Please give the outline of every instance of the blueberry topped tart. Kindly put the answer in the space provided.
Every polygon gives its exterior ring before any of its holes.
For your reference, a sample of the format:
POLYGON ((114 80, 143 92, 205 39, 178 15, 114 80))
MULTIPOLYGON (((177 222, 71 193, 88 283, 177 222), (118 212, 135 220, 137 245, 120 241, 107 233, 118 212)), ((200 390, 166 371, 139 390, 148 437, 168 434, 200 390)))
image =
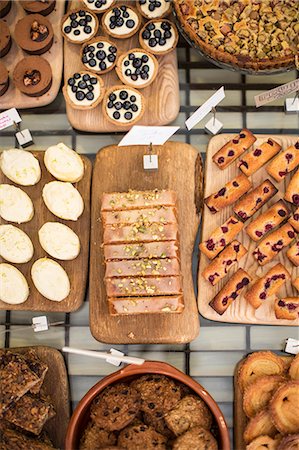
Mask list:
POLYGON ((84 3, 87 8, 98 14, 104 12, 112 6, 115 2, 115 0, 83 0, 84 3))
POLYGON ((63 88, 63 92, 66 102, 74 108, 77 109, 87 109, 96 107, 101 101, 103 97, 104 93, 104 84, 101 78, 95 74, 87 71, 75 72, 68 80, 66 84, 63 88))
POLYGON ((148 22, 145 25, 141 30, 139 36, 140 45, 146 50, 154 54, 159 55, 165 54, 169 52, 176 47, 178 40, 178 33, 176 27, 168 20, 156 19, 148 22))
POLYGON ((139 91, 131 87, 123 85, 111 87, 105 94, 103 102, 103 112, 108 121, 117 125, 124 126, 130 126, 140 120, 144 112, 144 97, 139 91))
POLYGON ((128 51, 120 56, 117 63, 116 72, 122 82, 130 86, 138 88, 143 88, 149 85, 153 82, 156 77, 158 70, 158 62, 155 56, 144 50, 140 48, 136 48, 128 51))
POLYGON ((110 41, 105 37, 101 36, 97 36, 97 37, 90 41, 84 44, 81 49, 81 59, 82 63, 87 69, 96 73, 103 74, 113 69, 116 63, 117 55, 117 48, 115 44, 110 41))
POLYGON ((143 16, 148 19, 155 19, 164 17, 168 15, 171 11, 171 0, 138 0, 137 3, 137 7, 139 11, 142 15, 143 16))
POLYGON ((125 5, 120 5, 110 9, 103 15, 102 20, 102 25, 104 29, 109 35, 113 37, 122 39, 127 38, 135 34, 139 28, 141 23, 141 19, 138 12, 132 7, 125 5))
POLYGON ((82 9, 77 9, 71 11, 63 17, 62 22, 62 32, 64 37, 69 41, 75 44, 80 44, 89 40, 95 36, 97 32, 98 28, 98 20, 96 15, 90 11, 82 9))

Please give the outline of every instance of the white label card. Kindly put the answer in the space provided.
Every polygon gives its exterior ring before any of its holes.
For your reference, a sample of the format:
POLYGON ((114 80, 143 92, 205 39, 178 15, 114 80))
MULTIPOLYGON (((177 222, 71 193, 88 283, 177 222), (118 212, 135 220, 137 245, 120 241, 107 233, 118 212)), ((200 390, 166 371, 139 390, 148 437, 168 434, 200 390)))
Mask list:
POLYGON ((217 91, 187 119, 185 123, 189 131, 208 114, 212 111, 212 107, 213 108, 217 105, 225 98, 225 93, 223 85, 218 91, 217 91))
POLYGON ((256 106, 257 108, 264 105, 288 95, 297 91, 299 91, 299 78, 295 80, 270 90, 257 95, 254 97, 256 106))
POLYGON ((0 114, 0 130, 2 130, 13 125, 15 123, 13 122, 18 123, 22 121, 22 120, 18 112, 15 108, 11 108, 11 109, 5 111, 1 113, 0 114))
POLYGON ((162 145, 174 134, 178 131, 180 127, 176 126, 133 126, 129 132, 125 135, 118 145, 119 146, 145 145, 162 145))

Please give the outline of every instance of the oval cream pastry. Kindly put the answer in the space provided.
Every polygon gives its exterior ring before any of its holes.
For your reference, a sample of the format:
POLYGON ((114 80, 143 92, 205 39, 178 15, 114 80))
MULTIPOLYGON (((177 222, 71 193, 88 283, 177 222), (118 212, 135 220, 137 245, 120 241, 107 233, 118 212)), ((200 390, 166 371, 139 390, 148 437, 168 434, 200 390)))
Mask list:
POLYGON ((0 225, 0 256, 6 260, 12 263, 25 263, 31 260, 33 256, 34 250, 31 240, 25 232, 18 228, 13 225, 8 224, 0 225))
POLYGON ((41 172, 39 163, 37 159, 28 151, 13 148, 8 150, 3 151, 0 157, 0 167, 5 176, 17 184, 25 186, 29 186, 34 185, 38 183, 41 177, 41 172))
POLYGON ((84 166, 82 158, 73 150, 62 143, 49 147, 45 152, 44 157, 44 162, 47 169, 54 177, 61 181, 71 182, 72 183, 81 180, 84 174, 84 166))
POLYGON ((21 223, 29 222, 33 217, 34 213, 34 209, 33 204, 29 196, 21 189, 12 185, 6 184, 0 184, 0 216, 5 220, 10 222, 21 223))
POLYGON ((46 222, 40 229, 38 233, 40 243, 43 249, 51 256, 57 259, 64 260, 72 260, 76 258, 80 252, 80 241, 78 237, 71 228, 65 225, 58 222, 46 222))
POLYGON ((50 300, 59 302, 65 299, 69 295, 70 289, 70 282, 67 274, 60 264, 53 260, 48 258, 41 258, 35 261, 31 269, 31 274, 33 282, 37 290, 46 298, 50 300))
POLYGON ((24 303, 27 299, 29 295, 29 288, 26 280, 22 273, 18 269, 11 265, 6 263, 0 263, 0 300, 6 303, 11 304, 19 304, 24 303))
POLYGON ((84 203, 82 198, 79 192, 71 183, 58 181, 53 181, 46 184, 43 189, 42 194, 43 199, 47 207, 53 214, 62 219, 67 220, 71 220, 76 221, 80 217, 83 212, 84 207, 84 203))

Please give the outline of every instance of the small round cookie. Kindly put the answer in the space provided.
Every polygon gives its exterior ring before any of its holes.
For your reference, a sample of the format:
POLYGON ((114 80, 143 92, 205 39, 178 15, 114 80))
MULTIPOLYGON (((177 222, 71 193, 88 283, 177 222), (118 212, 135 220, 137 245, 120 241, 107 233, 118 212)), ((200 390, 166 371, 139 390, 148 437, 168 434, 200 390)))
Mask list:
POLYGON ((174 24, 168 20, 156 19, 147 22, 141 30, 139 34, 139 40, 141 47, 150 52, 156 55, 162 55, 166 54, 170 52, 176 47, 178 40, 178 32, 174 24))
POLYGON ((42 0, 41 1, 35 0, 22 0, 20 1, 21 5, 28 15, 29 14, 40 14, 44 16, 49 15, 54 9, 56 4, 56 0, 46 0, 48 1, 42 0))
POLYGON ((1 20, 0 21, 0 58, 4 57, 9 51, 11 47, 12 41, 10 32, 9 27, 6 22, 7 21, 1 20))
POLYGON ((32 14, 24 17, 18 21, 15 28, 15 32, 14 36, 15 40, 19 47, 27 53, 33 55, 40 55, 48 51, 51 47, 53 43, 54 37, 53 29, 51 24, 49 20, 45 17, 40 14, 32 14))
POLYGON ((142 15, 144 17, 147 19, 154 19, 163 18, 171 13, 171 0, 137 0, 137 7, 139 11, 142 15))
POLYGON ((57 222, 47 222, 38 230, 39 241, 41 246, 48 254, 54 258, 61 260, 73 260, 79 255, 80 251, 80 241, 76 233, 72 229, 65 225, 61 223, 57 222))
POLYGON ((74 183, 79 181, 83 178, 84 172, 84 164, 82 159, 80 155, 76 152, 67 146, 63 143, 57 143, 59 144, 48 147, 44 155, 44 163, 48 171, 58 180, 63 181, 74 183))
POLYGON ((89 422, 88 426, 84 431, 80 441, 80 450, 98 450, 104 447, 116 445, 117 441, 117 437, 115 433, 106 430, 97 426, 95 423, 89 422))
POLYGON ((279 444, 276 450, 298 450, 299 446, 299 434, 293 434, 284 437, 279 444))
POLYGON ((169 439, 174 439, 175 437, 174 433, 167 427, 165 420, 163 417, 156 417, 155 414, 145 413, 143 413, 143 419, 145 424, 154 428, 156 431, 169 439))
POLYGON ((141 449, 143 448, 149 450, 155 449, 160 450, 166 450, 166 443, 167 441, 166 437, 157 432, 155 429, 142 423, 138 424, 130 425, 121 431, 119 435, 118 442, 118 446, 122 448, 129 449, 141 449))
POLYGON ((28 151, 12 148, 14 149, 5 150, 1 153, 0 160, 0 167, 5 176, 15 183, 21 185, 26 186, 30 186, 34 185, 38 183, 41 177, 41 172, 39 163, 37 159, 28 151))
POLYGON ((138 12, 133 7, 125 5, 119 5, 110 9, 106 11, 102 18, 102 26, 105 32, 111 36, 115 38, 124 39, 132 36, 136 33, 139 28, 141 24, 141 18, 138 12))
POLYGON ((0 256, 9 262, 17 264, 25 263, 31 260, 34 253, 34 249, 31 240, 25 232, 13 225, 7 224, 2 224, 0 227, 0 256))
POLYGON ((96 425, 109 431, 120 430, 132 422, 135 418, 139 411, 140 403, 140 395, 135 389, 123 383, 119 383, 107 388, 99 395, 92 402, 90 415, 92 420, 96 425))
POLYGON ((106 91, 103 101, 103 113, 109 122, 121 126, 131 126, 140 120, 144 113, 145 107, 145 101, 143 95, 137 90, 131 87, 123 85, 118 85, 112 87, 106 91))
POLYGON ((110 71, 114 68, 117 60, 117 49, 116 45, 105 37, 101 36, 97 36, 97 37, 87 42, 81 49, 81 61, 85 68, 90 71, 97 73, 101 75, 110 71))
POLYGON ((292 380, 299 380, 299 354, 297 354, 293 359, 289 368, 289 375, 292 380))
POLYGON ((24 276, 18 269, 11 265, 6 263, 0 263, 0 300, 8 304, 19 304, 24 303, 27 299, 29 295, 29 289, 28 284, 24 276))
POLYGON ((0 97, 6 93, 9 87, 9 73, 5 65, 0 61, 0 97))
POLYGON ((86 7, 90 10, 97 14, 103 13, 104 12, 108 9, 112 7, 115 2, 115 0, 82 0, 85 6, 86 7))
POLYGON ((272 420, 275 426, 280 432, 284 434, 295 433, 299 433, 299 381, 291 381, 279 387, 275 393, 270 403, 269 407, 272 420))
POLYGON ((243 399, 243 409, 247 417, 254 417, 257 413, 266 408, 272 398, 273 394, 282 383, 286 381, 285 377, 278 375, 272 375, 268 376, 263 376, 258 378, 245 388, 243 399))
POLYGON ((275 439, 270 438, 272 437, 265 435, 261 435, 263 436, 259 436, 252 441, 247 447, 246 445, 246 450, 276 450, 277 448, 277 440, 275 439))
POLYGON ((102 79, 97 75, 93 73, 84 71, 74 73, 68 80, 67 83, 63 88, 63 94, 66 101, 72 108, 83 110, 94 108, 102 101, 104 94, 104 84, 102 79))
POLYGON ((121 81, 125 84, 137 88, 144 88, 150 85, 155 79, 157 75, 159 65, 157 60, 154 55, 144 50, 139 48, 134 49, 130 50, 120 56, 117 61, 116 72, 121 81))
POLYGON ((13 72, 13 81, 16 88, 24 94, 33 97, 39 97, 43 95, 48 92, 52 85, 52 71, 51 66, 48 61, 44 58, 40 56, 27 56, 19 61, 16 65, 13 72))
POLYGON ((62 22, 62 33, 65 38, 70 42, 76 44, 80 44, 86 42, 95 36, 98 30, 99 24, 97 16, 89 10, 78 8, 70 11, 63 17, 62 22))
POLYGON ((8 184, 0 184, 0 217, 7 221, 12 222, 19 223, 17 224, 28 222, 33 218, 34 214, 34 209, 33 204, 29 196, 21 189, 12 185, 8 184))
POLYGON ((180 436, 174 441, 172 449, 175 450, 180 450, 201 449, 218 450, 218 445, 216 440, 211 433, 207 430, 201 427, 195 427, 180 436))
POLYGON ((255 416, 249 420, 245 428, 243 436, 245 443, 248 444, 252 441, 259 436, 263 435, 267 435, 273 438, 277 434, 277 430, 273 423, 271 416, 268 410, 263 410, 255 416))
POLYGON ((53 260, 48 258, 39 258, 32 266, 31 271, 31 275, 34 285, 41 295, 50 300, 59 302, 65 299, 69 295, 70 291, 70 282, 68 276, 66 272, 60 264, 53 260))
POLYGON ((76 221, 82 215, 84 208, 84 203, 80 193, 71 183, 58 181, 53 181, 46 184, 43 189, 42 194, 43 199, 47 207, 53 214, 62 219, 76 221))

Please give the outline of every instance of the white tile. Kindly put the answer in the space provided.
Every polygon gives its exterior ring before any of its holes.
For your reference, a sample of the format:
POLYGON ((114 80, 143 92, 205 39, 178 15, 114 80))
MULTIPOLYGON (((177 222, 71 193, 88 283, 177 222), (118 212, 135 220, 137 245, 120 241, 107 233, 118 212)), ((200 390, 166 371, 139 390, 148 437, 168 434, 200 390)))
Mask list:
POLYGON ((261 109, 256 112, 247 114, 247 128, 264 129, 270 129, 274 128, 283 130, 284 128, 291 129, 298 133, 299 123, 299 116, 295 114, 293 115, 288 115, 283 112, 263 112, 261 109))
POLYGON ((203 386, 214 399, 217 402, 233 402, 233 387, 232 378, 228 377, 224 378, 220 378, 194 377, 195 381, 196 381, 203 386))
POLYGON ((234 328, 226 327, 214 327, 201 327, 199 337, 190 343, 190 349, 193 350, 239 350, 246 349, 246 331, 245 327, 232 327, 234 328))
POLYGON ((129 344, 128 350, 129 354, 132 354, 132 352, 137 352, 141 353, 146 354, 145 352, 150 348, 151 352, 155 352, 176 351, 184 351, 185 347, 184 345, 166 344, 146 345, 148 344, 135 345, 131 344, 130 346, 129 344))
POLYGON ((103 360, 96 359, 84 356, 75 355, 69 354, 68 357, 68 371, 69 375, 81 375, 85 376, 89 375, 96 376, 105 376, 118 370, 119 368, 110 364, 103 360))
POLYGON ((88 326, 84 327, 79 326, 75 326, 70 328, 69 333, 69 346, 72 347, 83 349, 101 351, 109 351, 112 347, 124 352, 123 346, 113 345, 101 343, 96 340, 92 335, 88 326))
POLYGON ((250 332, 250 336, 251 348, 254 350, 270 349, 273 350, 284 350, 285 340, 289 337, 296 339, 299 339, 299 334, 298 327, 290 327, 284 326, 280 327, 276 326, 267 327, 263 326, 257 327, 251 327, 250 332))
POLYGON ((23 129, 28 127, 31 131, 38 130, 48 131, 50 132, 53 130, 71 130, 71 127, 69 123, 65 114, 55 114, 23 114, 22 116, 23 120, 21 125, 23 129))
MULTIPOLYGON (((155 352, 151 351, 145 352, 131 352, 129 349, 129 355, 134 356, 145 359, 151 361, 160 361, 165 362, 171 365, 184 372, 185 370, 185 354, 182 352, 155 352)), ((152 350, 150 345, 148 349, 152 350)))
MULTIPOLYGON (((233 404, 231 403, 223 403, 225 404, 219 403, 218 405, 221 411, 224 416, 227 425, 230 429, 233 425, 233 404)), ((234 449, 237 450, 239 449, 234 449)))
POLYGON ((70 384, 71 398, 73 402, 77 402, 81 400, 88 391, 98 382, 102 379, 102 377, 96 376, 91 376, 87 377, 83 376, 72 376, 70 377, 69 378, 70 384))
POLYGON ((113 134, 106 135, 102 135, 98 134, 99 135, 78 135, 76 141, 77 143, 76 148, 77 152, 85 154, 92 154, 97 152, 104 147, 111 145, 118 145, 124 134, 119 135, 113 134))
POLYGON ((191 83, 214 83, 218 85, 220 83, 225 86, 225 83, 240 83, 241 79, 241 75, 239 73, 221 69, 216 68, 212 70, 210 69, 191 69, 190 74, 190 79, 191 83))
MULTIPOLYGON (((190 93, 190 104, 197 107, 200 106, 207 100, 215 93, 215 91, 209 90, 191 90, 190 93)), ((224 106, 237 106, 241 105, 241 91, 236 91, 230 90, 225 92, 226 94, 225 98, 219 103, 219 106, 223 107, 224 106)))
POLYGON ((214 351, 216 352, 191 352, 190 357, 190 372, 191 376, 232 376, 234 372, 236 364, 241 360, 244 354, 243 352, 220 352, 214 351))
POLYGON ((35 136, 33 131, 33 134, 32 132, 34 144, 31 146, 26 148, 26 149, 31 150, 45 150, 50 146, 62 142, 66 145, 71 147, 72 145, 72 141, 71 136, 66 136, 60 135, 62 136, 50 135, 50 134, 46 136, 35 136))
POLYGON ((71 325, 84 325, 88 326, 89 322, 89 302, 87 301, 85 301, 81 307, 80 308, 80 309, 70 315, 70 321, 71 325))
POLYGON ((32 328, 28 328, 28 330, 20 329, 24 327, 12 326, 11 329, 12 331, 10 335, 10 346, 13 347, 29 346, 34 345, 44 345, 57 348, 62 348, 65 343, 65 332, 64 327, 54 327, 49 329, 48 331, 35 333, 32 328))
POLYGON ((296 71, 293 71, 281 74, 274 75, 276 74, 264 76, 258 75, 248 75, 246 76, 246 80, 247 84, 254 84, 269 83, 269 89, 271 89, 271 86, 274 85, 284 84, 295 79, 296 79, 297 75, 296 71))
POLYGON ((0 313, 0 323, 4 323, 6 319, 6 312, 5 310, 1 310, 0 313))
MULTIPOLYGON (((0 135, 0 142, 1 150, 9 149, 10 148, 14 148, 15 146, 15 139, 14 135, 12 136, 1 136, 1 133, 0 135)), ((12 129, 12 128, 7 129, 7 131, 13 130, 12 129)))
MULTIPOLYGON (((242 127, 242 114, 237 112, 231 112, 227 111, 229 112, 217 112, 217 119, 221 122, 223 123, 223 128, 230 129, 241 129, 242 127)), ((205 125, 211 117, 213 117, 212 113, 210 113, 200 122, 193 128, 196 129, 204 129, 205 125)))
POLYGON ((212 136, 208 134, 194 134, 196 135, 191 135, 190 140, 191 145, 192 145, 201 153, 205 153, 209 142, 212 136))

